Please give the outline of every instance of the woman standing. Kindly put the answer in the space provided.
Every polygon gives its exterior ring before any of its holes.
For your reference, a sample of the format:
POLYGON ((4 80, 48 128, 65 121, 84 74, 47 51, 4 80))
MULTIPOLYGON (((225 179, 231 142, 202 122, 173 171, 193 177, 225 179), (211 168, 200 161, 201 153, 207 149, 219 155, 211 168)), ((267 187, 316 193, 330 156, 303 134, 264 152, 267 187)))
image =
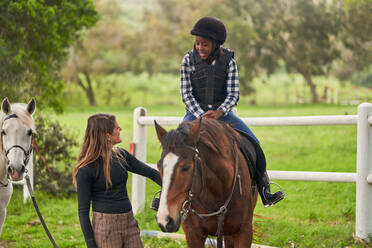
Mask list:
POLYGON ((105 114, 95 114, 89 117, 82 147, 73 174, 73 179, 77 188, 78 198, 78 210, 80 223, 85 239, 88 248, 133 248, 144 247, 140 238, 140 232, 138 224, 133 215, 132 208, 128 195, 126 185, 128 177, 128 171, 150 178, 159 185, 161 185, 161 179, 157 170, 153 169, 140 161, 124 149, 114 146, 121 143, 120 131, 122 130, 115 119, 115 115, 105 114), (92 205, 93 216, 91 222, 89 217, 90 205, 92 205))

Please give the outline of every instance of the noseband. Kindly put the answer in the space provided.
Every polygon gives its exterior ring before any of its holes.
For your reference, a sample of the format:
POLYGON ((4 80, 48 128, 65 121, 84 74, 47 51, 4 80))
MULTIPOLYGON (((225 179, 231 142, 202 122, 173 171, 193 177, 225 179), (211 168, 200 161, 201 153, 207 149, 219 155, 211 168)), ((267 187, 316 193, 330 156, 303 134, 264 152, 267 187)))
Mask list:
MULTIPOLYGON (((9 163, 8 155, 11 150, 17 148, 22 150, 25 156, 24 163, 25 167, 28 164, 32 150, 32 141, 34 137, 32 133, 31 137, 31 141, 29 149, 27 150, 21 146, 17 144, 16 144, 12 146, 6 150, 5 151, 5 155, 9 163)), ((10 114, 12 115, 9 115, 4 118, 4 122, 9 119, 13 118, 17 118, 19 117, 15 114, 10 114)), ((3 139, 3 134, 1 134, 1 139, 3 139)))

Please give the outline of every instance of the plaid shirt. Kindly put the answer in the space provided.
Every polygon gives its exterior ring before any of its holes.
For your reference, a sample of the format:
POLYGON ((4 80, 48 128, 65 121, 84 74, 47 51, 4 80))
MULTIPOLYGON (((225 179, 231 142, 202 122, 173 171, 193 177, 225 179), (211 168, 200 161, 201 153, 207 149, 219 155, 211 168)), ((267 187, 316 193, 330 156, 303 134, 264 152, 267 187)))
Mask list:
MULTIPOLYGON (((192 63, 188 52, 183 58, 180 70, 180 92, 182 99, 185 105, 186 110, 193 114, 197 119, 205 113, 205 112, 200 106, 193 95, 192 91, 191 78, 191 74, 195 72, 195 67, 192 63)), ((227 96, 225 101, 218 107, 223 111, 225 115, 235 106, 236 106, 239 100, 239 88, 238 71, 236 62, 233 57, 228 64, 227 72, 228 72, 226 83, 227 85, 227 96)))

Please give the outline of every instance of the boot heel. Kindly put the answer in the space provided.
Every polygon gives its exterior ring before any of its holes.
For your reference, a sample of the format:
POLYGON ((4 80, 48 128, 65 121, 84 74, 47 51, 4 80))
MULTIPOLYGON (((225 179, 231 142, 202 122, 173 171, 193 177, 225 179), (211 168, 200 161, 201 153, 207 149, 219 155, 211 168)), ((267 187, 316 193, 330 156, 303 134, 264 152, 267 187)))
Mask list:
POLYGON ((265 192, 266 194, 265 187, 263 193, 265 199, 263 201, 265 209, 266 208, 271 206, 275 204, 285 198, 285 193, 282 189, 280 185, 274 182, 270 182, 269 185, 272 184, 278 185, 277 186, 281 189, 273 194, 272 194, 269 192, 268 191, 270 197, 266 199, 265 192))

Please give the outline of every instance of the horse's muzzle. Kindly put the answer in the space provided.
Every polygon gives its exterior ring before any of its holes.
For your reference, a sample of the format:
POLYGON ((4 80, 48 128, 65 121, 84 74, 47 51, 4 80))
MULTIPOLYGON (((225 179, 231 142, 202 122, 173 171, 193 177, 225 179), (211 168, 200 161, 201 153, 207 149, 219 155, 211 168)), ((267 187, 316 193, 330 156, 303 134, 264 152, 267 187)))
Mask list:
POLYGON ((15 166, 10 165, 8 168, 8 173, 10 176, 13 182, 14 181, 20 181, 23 177, 23 175, 25 171, 25 165, 21 165, 20 169, 19 170, 14 167, 15 166))
POLYGON ((180 221, 175 221, 172 217, 168 216, 166 218, 166 223, 161 223, 157 222, 158 225, 163 232, 177 232, 179 229, 180 225, 180 221))

